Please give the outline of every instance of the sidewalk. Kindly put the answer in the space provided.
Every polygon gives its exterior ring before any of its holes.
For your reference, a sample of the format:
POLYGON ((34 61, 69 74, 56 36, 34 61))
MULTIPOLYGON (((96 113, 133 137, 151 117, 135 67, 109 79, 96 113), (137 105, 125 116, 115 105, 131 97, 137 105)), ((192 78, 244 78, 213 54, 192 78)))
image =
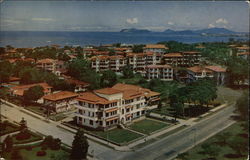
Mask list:
MULTIPOLYGON (((170 127, 166 129, 155 133, 139 140, 131 143, 126 146, 119 146, 111 143, 105 140, 100 139, 94 136, 85 133, 88 138, 93 141, 99 143, 106 145, 118 151, 131 151, 133 147, 152 139, 157 139, 157 137, 173 130, 177 128, 185 125, 190 126, 199 122, 194 122, 199 118, 190 118, 189 120, 185 120, 181 119, 178 118, 179 124, 171 126, 170 127)), ((56 122, 48 119, 40 115, 34 113, 28 110, 22 108, 6 101, 2 101, 5 103, 19 110, 38 118, 42 120, 53 124, 59 127, 69 131, 73 133, 75 133, 78 131, 75 129, 73 129, 60 123, 61 122, 56 122)), ((173 117, 162 115, 154 113, 151 113, 149 114, 155 116, 153 117, 161 118, 165 117, 170 120, 174 118, 173 117)), ((228 105, 227 103, 210 110, 210 111, 214 112, 228 105)))

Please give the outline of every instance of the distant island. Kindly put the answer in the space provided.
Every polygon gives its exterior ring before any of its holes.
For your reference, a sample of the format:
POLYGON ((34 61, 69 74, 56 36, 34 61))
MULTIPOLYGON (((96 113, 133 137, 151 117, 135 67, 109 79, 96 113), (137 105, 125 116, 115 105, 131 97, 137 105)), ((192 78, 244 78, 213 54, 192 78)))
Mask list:
POLYGON ((166 30, 162 32, 156 32, 144 29, 141 29, 132 28, 128 29, 123 29, 119 32, 124 33, 132 33, 136 34, 149 33, 158 33, 172 35, 194 35, 211 36, 232 36, 230 35, 239 36, 246 36, 250 34, 246 32, 237 32, 224 28, 211 28, 196 30, 181 30, 177 31, 169 29, 166 30))

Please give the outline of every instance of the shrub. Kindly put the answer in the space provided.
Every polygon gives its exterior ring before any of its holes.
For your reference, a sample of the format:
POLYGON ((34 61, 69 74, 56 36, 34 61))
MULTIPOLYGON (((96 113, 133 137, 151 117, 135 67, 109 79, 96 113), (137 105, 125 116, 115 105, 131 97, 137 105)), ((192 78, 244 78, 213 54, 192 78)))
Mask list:
POLYGON ((31 136, 31 134, 26 130, 21 132, 20 132, 16 135, 16 139, 20 141, 21 140, 25 140, 30 138, 31 136))
POLYGON ((38 156, 45 156, 46 155, 46 151, 42 150, 40 151, 39 151, 35 154, 38 156))
POLYGON ((32 146, 27 146, 26 149, 27 151, 31 151, 32 150, 32 146))
POLYGON ((14 160, 22 160, 23 159, 21 155, 20 154, 19 150, 17 149, 16 149, 12 152, 11 157, 11 159, 14 160))
POLYGON ((41 150, 47 150, 47 146, 46 145, 42 145, 41 150))

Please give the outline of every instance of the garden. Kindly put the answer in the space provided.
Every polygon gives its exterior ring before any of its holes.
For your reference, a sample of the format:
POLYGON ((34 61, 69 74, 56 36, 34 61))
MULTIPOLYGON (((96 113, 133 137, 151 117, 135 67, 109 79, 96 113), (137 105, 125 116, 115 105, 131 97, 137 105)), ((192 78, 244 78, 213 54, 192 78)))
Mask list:
POLYGON ((21 130, 20 129, 20 127, 19 126, 14 124, 7 121, 2 121, 4 122, 0 122, 0 136, 14 132, 21 130))
POLYGON ((144 135, 140 134, 124 129, 116 128, 111 130, 105 131, 91 131, 91 133, 99 137, 109 141, 112 142, 117 143, 115 144, 120 144, 120 145, 128 143, 141 137, 144 137, 142 136, 144 135))
POLYGON ((162 129, 170 126, 171 125, 163 122, 162 122, 154 120, 148 119, 149 118, 142 120, 141 120, 137 122, 135 122, 129 126, 129 128, 138 132, 145 134, 150 134, 158 130, 161 130, 162 129))

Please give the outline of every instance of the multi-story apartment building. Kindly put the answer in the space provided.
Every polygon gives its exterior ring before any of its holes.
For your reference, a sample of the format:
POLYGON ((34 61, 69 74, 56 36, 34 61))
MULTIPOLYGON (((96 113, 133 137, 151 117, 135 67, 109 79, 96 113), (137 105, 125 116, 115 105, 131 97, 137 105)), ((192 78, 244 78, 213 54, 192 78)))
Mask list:
POLYGON ((167 49, 169 48, 162 44, 148 44, 143 48, 143 52, 152 52, 159 53, 163 55, 165 54, 167 49))
POLYGON ((193 51, 189 51, 187 52, 173 53, 169 53, 164 55, 164 60, 165 64, 166 64, 177 67, 181 66, 182 67, 187 67, 197 65, 199 65, 200 61, 200 56, 201 58, 200 52, 193 51))
POLYGON ((145 53, 146 57, 146 65, 156 65, 161 64, 162 60, 162 55, 159 53, 151 52, 147 52, 145 53))
POLYGON ((206 67, 200 66, 192 66, 194 67, 187 68, 187 77, 188 75, 187 79, 188 78, 187 82, 190 82, 195 81, 201 79, 207 78, 211 78, 215 77, 213 75, 213 71, 210 70, 212 69, 207 69, 206 67))
POLYGON ((104 70, 109 70, 109 56, 95 56, 90 59, 91 61, 91 67, 97 72, 106 71, 104 70))
POLYGON ((122 84, 117 84, 111 88, 107 88, 96 90, 92 92, 84 92, 80 96, 76 98, 77 102, 75 106, 79 109, 76 114, 78 124, 81 125, 97 129, 103 129, 105 130, 109 128, 114 127, 120 124, 126 124, 131 122, 136 119, 144 116, 147 110, 157 107, 159 100, 159 93, 151 91, 147 89, 132 85, 122 84))
POLYGON ((185 51, 181 52, 181 53, 183 57, 183 65, 186 66, 192 66, 199 65, 201 56, 200 52, 194 51, 185 51))
POLYGON ((79 95, 77 94, 72 92, 66 91, 61 91, 59 92, 43 96, 43 100, 44 100, 43 104, 47 107, 49 107, 50 110, 56 112, 56 113, 66 111, 72 108, 73 106, 76 102, 75 98, 79 95))
POLYGON ((55 73, 55 74, 60 76, 60 75, 66 68, 64 64, 64 61, 62 61, 46 58, 47 59, 42 59, 37 61, 36 63, 36 67, 39 69, 50 72, 55 73))
POLYGON ((128 59, 128 63, 132 68, 135 73, 139 73, 143 75, 141 76, 145 76, 146 72, 145 70, 146 66, 146 59, 147 61, 146 53, 131 53, 127 55, 128 59))
POLYGON ((211 70, 213 73, 213 77, 217 85, 224 85, 226 81, 227 76, 226 73, 226 69, 221 67, 222 66, 207 66, 204 68, 211 70))
POLYGON ((182 54, 180 53, 169 53, 164 55, 164 60, 165 64, 167 64, 175 67, 179 66, 183 66, 184 60, 184 58, 182 54))
POLYGON ((126 60, 123 56, 119 55, 117 56, 110 56, 109 58, 109 62, 110 70, 114 71, 115 72, 121 72, 123 67, 126 65, 126 60))
POLYGON ((36 67, 39 69, 44 70, 50 72, 54 72, 56 69, 56 60, 47 58, 45 59, 41 59, 36 62, 36 67))
POLYGON ((173 79, 173 68, 169 65, 149 65, 148 67, 147 65, 146 72, 146 78, 150 80, 153 79, 160 79, 166 81, 172 81, 173 79))
POLYGON ((119 56, 95 56, 91 58, 91 65, 93 69, 97 72, 106 71, 104 70, 109 70, 109 69, 116 72, 121 72, 122 68, 126 65, 126 60, 123 56, 117 55, 119 56))

